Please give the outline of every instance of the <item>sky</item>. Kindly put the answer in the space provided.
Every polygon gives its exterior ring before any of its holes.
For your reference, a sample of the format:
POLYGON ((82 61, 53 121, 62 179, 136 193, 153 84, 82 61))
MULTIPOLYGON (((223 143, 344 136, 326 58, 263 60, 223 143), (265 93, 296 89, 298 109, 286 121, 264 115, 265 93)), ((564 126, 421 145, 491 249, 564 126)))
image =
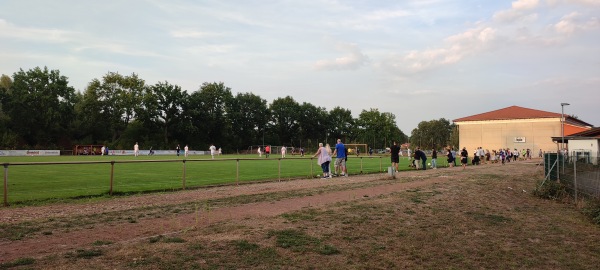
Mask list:
POLYGON ((192 93, 204 82, 223 82, 234 94, 252 92, 271 103, 276 98, 290 96, 300 103, 306 102, 330 110, 337 106, 351 110, 355 118, 364 110, 376 109, 394 114, 399 128, 407 135, 421 122, 443 118, 451 120, 516 105, 523 107, 559 113, 563 102, 570 103, 563 111, 595 126, 600 125, 600 0, 521 0, 515 1, 463 0, 408 0, 404 1, 352 0, 168 0, 110 0, 96 1, 66 0, 0 0, 0 73, 11 76, 16 72, 41 67, 60 71, 77 91, 83 92, 93 79, 100 79, 110 71, 126 75, 135 73, 149 85, 166 81, 192 93))

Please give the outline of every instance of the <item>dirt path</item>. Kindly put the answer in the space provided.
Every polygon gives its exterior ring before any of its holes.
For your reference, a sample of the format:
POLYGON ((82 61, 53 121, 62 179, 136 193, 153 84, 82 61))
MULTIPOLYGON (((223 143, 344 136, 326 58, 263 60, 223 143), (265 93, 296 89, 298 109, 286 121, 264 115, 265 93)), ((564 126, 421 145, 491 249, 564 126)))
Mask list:
POLYGON ((371 186, 324 192, 317 195, 287 198, 272 202, 262 202, 214 208, 208 211, 202 209, 190 214, 179 214, 164 218, 153 218, 141 219, 134 223, 122 222, 110 225, 97 224, 86 228, 79 228, 69 231, 58 231, 48 235, 35 235, 21 240, 0 242, 0 262, 8 262, 19 258, 30 257, 36 258, 91 246, 94 241, 109 241, 115 243, 130 242, 189 229, 204 227, 227 220, 240 220, 252 217, 270 217, 309 207, 322 207, 340 202, 361 200, 371 197, 444 183, 467 175, 480 173, 489 170, 510 172, 510 166, 487 165, 485 166, 471 167, 464 171, 460 168, 404 172, 400 173, 397 182, 383 181, 387 174, 381 174, 343 178, 336 178, 329 180, 315 179, 252 184, 240 186, 226 186, 163 194, 156 194, 113 199, 108 201, 73 205, 54 205, 38 207, 8 208, 0 209, 0 221, 5 224, 54 218, 76 217, 84 214, 88 215, 128 210, 151 206, 172 205, 200 200, 224 198, 245 195, 272 193, 284 191, 299 191, 331 186, 340 186, 359 183, 371 183, 371 186))

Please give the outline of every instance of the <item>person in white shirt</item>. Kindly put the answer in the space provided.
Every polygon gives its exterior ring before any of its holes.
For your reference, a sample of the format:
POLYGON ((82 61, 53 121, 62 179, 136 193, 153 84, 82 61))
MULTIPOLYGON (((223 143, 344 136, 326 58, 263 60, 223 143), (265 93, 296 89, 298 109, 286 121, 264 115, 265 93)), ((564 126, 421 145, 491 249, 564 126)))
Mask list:
POLYGON ((134 146, 134 155, 136 158, 139 154, 139 146, 137 141, 134 146))
POLYGON ((285 158, 286 154, 286 150, 287 151, 285 146, 282 146, 281 151, 281 157, 284 158, 285 158))
POLYGON ((261 147, 259 145, 257 152, 259 155, 259 157, 262 157, 261 147))
POLYGON ((184 148, 184 156, 187 157, 188 157, 188 153, 189 149, 188 145, 186 144, 184 148))
POLYGON ((211 144, 211 147, 210 145, 209 149, 211 153, 212 159, 214 159, 214 156, 216 152, 216 148, 215 146, 211 144))
POLYGON ((105 150, 105 146, 102 146, 101 149, 101 154, 103 157, 105 150))

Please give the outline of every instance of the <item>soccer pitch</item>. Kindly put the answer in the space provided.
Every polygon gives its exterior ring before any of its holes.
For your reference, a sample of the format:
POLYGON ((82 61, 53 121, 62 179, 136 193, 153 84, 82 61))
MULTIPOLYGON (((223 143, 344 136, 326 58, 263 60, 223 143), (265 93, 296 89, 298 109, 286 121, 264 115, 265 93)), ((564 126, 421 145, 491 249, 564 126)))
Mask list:
MULTIPOLYGON (((4 164, 4 171, 8 180, 7 198, 8 204, 34 204, 38 202, 69 199, 101 197, 109 194, 111 183, 111 169, 113 172, 112 195, 173 191, 188 188, 241 183, 254 181, 285 180, 299 178, 313 178, 322 173, 320 166, 309 156, 302 157, 289 155, 281 160, 278 155, 272 155, 268 158, 259 158, 255 155, 221 155, 212 160, 210 155, 198 155, 185 158, 181 156, 65 156, 43 157, 38 156, 14 157, 0 157, 0 162, 4 164)), ((389 156, 350 156, 348 160, 348 170, 350 175, 385 172, 390 165, 389 156)), ((409 158, 403 157, 400 163, 400 170, 408 170, 409 158)), ((445 162, 437 166, 445 166, 445 162)))

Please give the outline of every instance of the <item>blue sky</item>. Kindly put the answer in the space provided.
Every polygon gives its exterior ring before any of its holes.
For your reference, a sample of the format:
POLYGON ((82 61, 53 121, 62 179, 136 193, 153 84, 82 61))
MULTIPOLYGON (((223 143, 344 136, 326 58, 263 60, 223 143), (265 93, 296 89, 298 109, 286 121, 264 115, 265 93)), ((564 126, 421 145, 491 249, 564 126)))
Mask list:
POLYGON ((564 110, 593 125, 600 125, 600 0, 530 0, 508 1, 472 0, 458 1, 432 0, 398 1, 353 0, 253 1, 131 0, 127 1, 1 0, 0 5, 0 73, 10 75, 22 68, 28 70, 37 66, 60 70, 74 88, 82 92, 92 79, 101 77, 110 71, 128 75, 135 72, 150 85, 165 80, 190 92, 197 90, 203 82, 223 82, 234 92, 253 92, 270 102, 279 97, 291 96, 300 103, 307 102, 330 110, 336 106, 350 109, 356 117, 364 109, 376 108, 383 112, 393 113, 401 130, 408 135, 419 122, 442 118, 450 120, 514 105, 560 113, 560 102, 571 103, 564 110))

